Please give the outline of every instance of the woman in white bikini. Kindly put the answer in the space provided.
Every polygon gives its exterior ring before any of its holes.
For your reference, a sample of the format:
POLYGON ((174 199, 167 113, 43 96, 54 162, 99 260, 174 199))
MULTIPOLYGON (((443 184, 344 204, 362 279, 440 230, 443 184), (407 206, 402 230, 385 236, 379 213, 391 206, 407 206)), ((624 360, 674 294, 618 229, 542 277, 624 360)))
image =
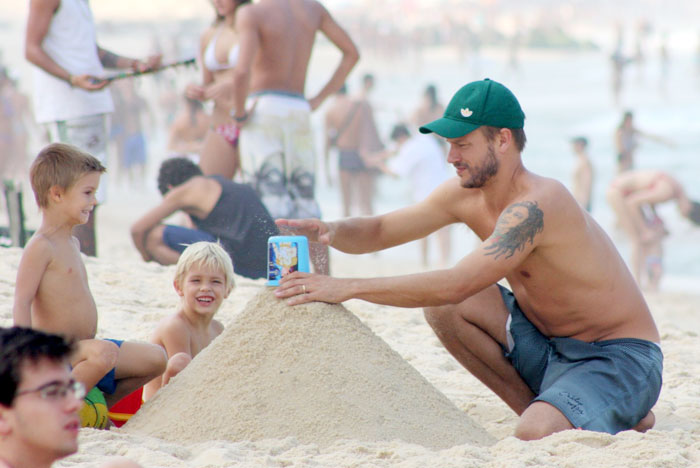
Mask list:
POLYGON ((239 6, 251 0, 212 0, 218 19, 202 34, 200 46, 200 60, 203 72, 203 84, 189 84, 185 94, 190 98, 202 101, 211 99, 214 103, 211 119, 211 127, 204 140, 200 154, 199 165, 205 175, 221 175, 228 178, 233 178, 239 168, 238 129, 229 113, 233 105, 231 89, 233 81, 232 73, 238 58, 239 49, 237 34, 234 28, 235 13, 239 6))

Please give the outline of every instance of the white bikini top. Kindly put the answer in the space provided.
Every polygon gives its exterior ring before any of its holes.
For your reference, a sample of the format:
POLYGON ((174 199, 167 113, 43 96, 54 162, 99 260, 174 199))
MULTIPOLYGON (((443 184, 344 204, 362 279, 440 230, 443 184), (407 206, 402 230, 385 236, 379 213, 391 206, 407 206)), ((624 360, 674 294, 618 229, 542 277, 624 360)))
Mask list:
POLYGON ((221 63, 217 61, 215 54, 216 43, 220 33, 220 32, 214 36, 207 46, 203 57, 204 65, 209 71, 217 71, 234 68, 237 62, 239 53, 239 45, 237 44, 232 47, 229 51, 227 63, 221 63))

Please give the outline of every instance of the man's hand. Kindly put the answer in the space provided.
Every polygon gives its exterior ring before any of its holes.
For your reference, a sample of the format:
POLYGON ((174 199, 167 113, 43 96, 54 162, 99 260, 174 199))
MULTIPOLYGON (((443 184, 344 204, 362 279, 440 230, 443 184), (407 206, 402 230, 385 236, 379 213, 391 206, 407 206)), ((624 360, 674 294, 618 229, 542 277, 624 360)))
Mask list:
POLYGON ((154 55, 147 58, 146 61, 138 60, 134 60, 131 65, 131 67, 134 71, 143 72, 153 70, 160 68, 162 59, 162 55, 158 54, 159 55, 154 55))
POLYGON ((101 90, 109 84, 109 81, 87 74, 82 75, 71 75, 69 79, 71 86, 80 88, 89 91, 94 91, 101 90))
POLYGON ((288 297, 287 304, 291 306, 316 301, 330 303, 340 303, 352 297, 347 294, 347 288, 343 288, 343 283, 347 280, 321 275, 309 273, 295 272, 281 278, 279 287, 275 291, 276 297, 284 299, 288 297))
POLYGON ((275 220, 278 227, 282 230, 291 234, 298 235, 304 235, 312 242, 318 242, 330 246, 335 235, 335 231, 332 226, 318 219, 312 218, 310 219, 279 219, 275 220))

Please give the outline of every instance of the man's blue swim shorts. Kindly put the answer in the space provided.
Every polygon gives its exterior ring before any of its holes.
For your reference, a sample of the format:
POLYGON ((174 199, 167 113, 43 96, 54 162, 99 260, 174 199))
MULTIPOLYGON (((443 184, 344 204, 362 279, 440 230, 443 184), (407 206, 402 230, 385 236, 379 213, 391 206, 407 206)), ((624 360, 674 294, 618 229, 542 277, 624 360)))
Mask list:
POLYGON ((508 347, 504 349, 504 355, 512 364, 536 396, 533 401, 544 401, 559 409, 576 428, 613 434, 633 428, 647 414, 657 401, 662 383, 663 354, 659 345, 649 341, 632 338, 614 339, 588 343, 577 339, 557 337, 550 338, 542 334, 525 316, 512 293, 499 285, 502 297, 510 315, 507 326, 508 347))

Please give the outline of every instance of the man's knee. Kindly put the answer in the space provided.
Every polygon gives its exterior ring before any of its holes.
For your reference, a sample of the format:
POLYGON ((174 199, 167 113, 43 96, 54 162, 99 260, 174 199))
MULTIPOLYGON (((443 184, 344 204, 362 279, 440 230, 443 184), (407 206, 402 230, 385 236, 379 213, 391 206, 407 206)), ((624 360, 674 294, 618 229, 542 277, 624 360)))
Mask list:
POLYGON ((150 230, 146 236, 145 243, 146 250, 150 252, 158 248, 164 244, 163 236, 163 232, 165 227, 164 225, 160 225, 150 230))
POLYGON ((80 345, 80 355, 87 361, 93 365, 98 366, 106 373, 115 367, 118 359, 119 348, 114 342, 94 339, 83 342, 80 345))
POLYGON ((423 310, 426 321, 440 339, 442 339, 451 333, 455 331, 455 314, 459 314, 456 308, 452 306, 441 306, 437 307, 427 307, 423 310))
POLYGON ((529 406, 522 414, 514 433, 515 437, 522 440, 537 440, 548 436, 554 433, 569 429, 573 429, 573 426, 559 409, 548 403, 540 401, 536 401, 529 406))

